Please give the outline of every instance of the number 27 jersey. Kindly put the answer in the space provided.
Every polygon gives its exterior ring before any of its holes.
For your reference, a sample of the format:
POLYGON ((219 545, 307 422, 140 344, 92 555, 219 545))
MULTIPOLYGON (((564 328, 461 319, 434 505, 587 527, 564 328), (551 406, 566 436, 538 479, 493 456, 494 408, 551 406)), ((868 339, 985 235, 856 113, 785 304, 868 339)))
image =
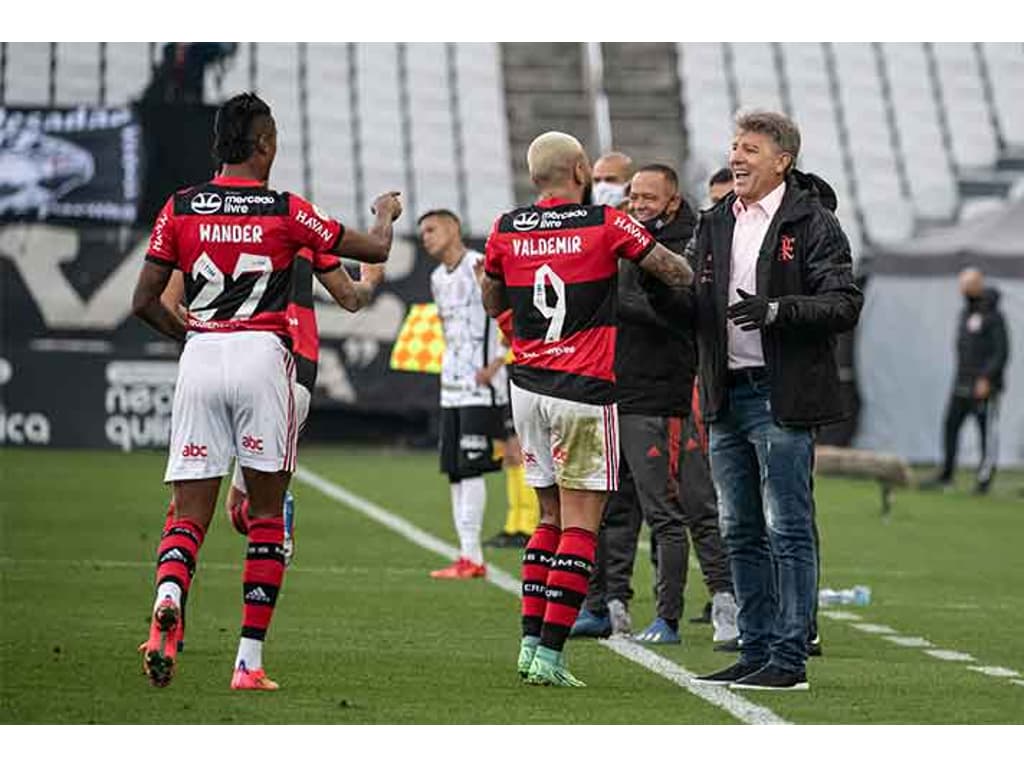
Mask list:
POLYGON ((516 362, 511 374, 515 384, 527 390, 579 402, 606 404, 614 401, 614 368, 616 325, 616 285, 618 257, 638 262, 652 250, 656 241, 633 218, 605 205, 587 206, 560 199, 547 199, 527 207, 516 209, 497 218, 487 241, 485 270, 490 277, 504 281, 513 317, 512 347, 516 362))
POLYGON ((177 192, 166 202, 154 226, 146 259, 180 269, 184 274, 189 330, 202 332, 267 331, 289 337, 288 303, 292 296, 296 254, 304 247, 318 254, 332 249, 343 234, 343 226, 297 195, 270 189, 258 181, 217 176, 211 182, 177 192))

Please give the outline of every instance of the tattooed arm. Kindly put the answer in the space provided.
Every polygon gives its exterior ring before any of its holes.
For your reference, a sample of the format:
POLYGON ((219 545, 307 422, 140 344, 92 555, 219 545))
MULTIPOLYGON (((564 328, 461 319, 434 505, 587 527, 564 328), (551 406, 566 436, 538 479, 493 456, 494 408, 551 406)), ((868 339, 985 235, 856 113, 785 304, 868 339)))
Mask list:
POLYGON ((670 287, 682 287, 692 285, 694 278, 693 271, 684 257, 668 249, 660 244, 656 244, 652 250, 637 263, 640 267, 670 287))

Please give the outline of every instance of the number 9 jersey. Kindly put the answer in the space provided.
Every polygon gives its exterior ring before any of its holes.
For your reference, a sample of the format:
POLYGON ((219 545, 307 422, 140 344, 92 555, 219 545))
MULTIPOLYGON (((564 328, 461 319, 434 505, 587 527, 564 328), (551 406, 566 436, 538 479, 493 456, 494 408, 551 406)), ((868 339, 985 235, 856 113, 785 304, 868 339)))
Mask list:
POLYGON ((342 225, 299 196, 269 189, 260 181, 216 175, 212 182, 176 192, 166 203, 154 224, 146 260, 180 269, 185 277, 185 302, 190 332, 270 331, 288 339, 287 306, 292 293, 293 263, 297 251, 306 247, 317 253, 332 250, 344 232, 342 225))
POLYGON ((616 322, 616 283, 619 257, 638 262, 652 250, 656 242, 641 225, 624 213, 603 205, 583 205, 560 199, 547 199, 502 215, 495 222, 486 245, 485 273, 505 284, 513 318, 512 347, 516 362, 512 370, 512 381, 523 389, 577 402, 602 405, 614 402, 614 369, 616 322))

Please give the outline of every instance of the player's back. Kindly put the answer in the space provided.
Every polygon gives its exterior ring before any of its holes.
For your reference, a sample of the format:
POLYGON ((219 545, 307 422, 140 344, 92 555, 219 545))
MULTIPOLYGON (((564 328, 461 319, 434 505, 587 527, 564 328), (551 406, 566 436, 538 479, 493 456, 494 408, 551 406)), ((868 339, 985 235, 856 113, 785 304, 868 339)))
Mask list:
POLYGON ((516 384, 532 391, 576 401, 603 404, 614 400, 614 367, 617 258, 642 259, 653 247, 654 241, 638 222, 608 206, 580 204, 558 199, 547 199, 498 217, 488 241, 486 270, 491 276, 503 280, 513 313, 513 351, 517 362, 512 375, 516 384))
POLYGON ((155 224, 147 259, 179 267, 185 276, 185 303, 189 313, 188 324, 191 331, 219 331, 258 330, 287 335, 286 309, 292 292, 293 264, 297 252, 303 247, 326 251, 336 243, 342 227, 301 197, 269 188, 254 180, 219 176, 207 183, 178 191, 168 201, 155 224))

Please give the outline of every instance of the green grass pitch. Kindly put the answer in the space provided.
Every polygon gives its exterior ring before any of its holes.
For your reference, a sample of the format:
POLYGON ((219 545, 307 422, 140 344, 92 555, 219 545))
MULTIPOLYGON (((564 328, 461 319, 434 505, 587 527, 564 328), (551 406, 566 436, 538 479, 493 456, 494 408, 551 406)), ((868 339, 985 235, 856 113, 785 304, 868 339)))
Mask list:
MULTIPOLYGON (((518 643, 517 599, 488 583, 438 583, 426 576, 442 559, 298 481, 292 484, 297 500, 297 555, 287 577, 264 655, 268 672, 283 685, 277 694, 231 692, 228 687, 239 627, 243 542, 220 512, 202 550, 189 608, 187 644, 171 687, 153 690, 142 675, 136 647, 145 638, 151 606, 154 552, 166 505, 162 455, 2 450, 0 458, 0 723, 494 723, 735 723, 731 715, 589 640, 569 641, 570 668, 590 685, 580 690, 537 689, 520 685, 514 667, 518 643)), ((975 657, 975 662, 944 661, 853 627, 852 622, 821 618, 825 655, 809 662, 810 693, 752 693, 746 698, 795 723, 1024 723, 1024 685, 973 670, 969 666, 1008 668, 1024 675, 1024 582, 1022 477, 1002 474, 991 497, 981 500, 964 491, 950 494, 896 493, 892 519, 880 518, 877 488, 869 483, 821 479, 817 485, 824 585, 837 587, 870 584, 874 602, 856 612, 866 621, 975 657)), ((454 544, 447 487, 431 453, 313 447, 300 451, 302 465, 403 517, 430 533, 454 544)), ((658 653, 695 673, 707 672, 729 663, 732 657, 711 651, 711 629, 683 621, 684 645, 658 648, 658 653)), ((645 550, 638 558, 632 614, 637 629, 653 617, 650 569, 645 550)), ((496 532, 504 518, 504 478, 490 476, 485 536, 496 532)), ((684 616, 698 612, 707 598, 695 564, 691 564, 684 616)), ((517 575, 517 552, 489 552, 491 564, 517 575)))

